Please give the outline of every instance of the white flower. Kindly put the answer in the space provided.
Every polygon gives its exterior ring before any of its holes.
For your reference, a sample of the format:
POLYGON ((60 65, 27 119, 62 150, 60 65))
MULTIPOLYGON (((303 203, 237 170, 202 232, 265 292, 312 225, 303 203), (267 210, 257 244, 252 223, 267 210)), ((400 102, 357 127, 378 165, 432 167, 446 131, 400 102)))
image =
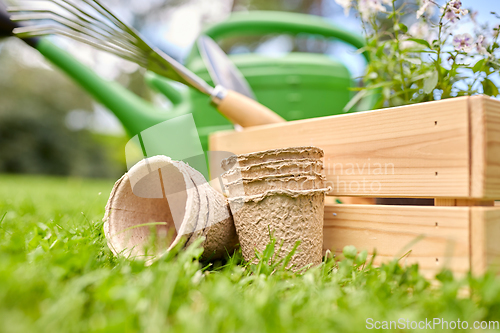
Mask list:
POLYGON ((341 6, 344 10, 344 12, 345 16, 348 16, 350 8, 351 8, 352 4, 352 0, 335 0, 336 3, 341 6))
POLYGON ((431 0, 423 0, 421 7, 420 7, 416 13, 416 18, 419 19, 426 11, 432 3, 431 0))
POLYGON ((413 37, 422 39, 425 38, 429 37, 429 25, 423 22, 417 22, 410 26, 410 27, 407 33, 413 37))
POLYGON ((455 50, 460 51, 466 52, 467 53, 471 51, 472 51, 473 44, 471 35, 467 33, 463 34, 459 34, 455 35, 452 42, 454 46, 455 50))
POLYGON ((428 24, 422 21, 418 21, 409 27, 407 35, 404 37, 402 37, 401 47, 404 49, 413 48, 425 48, 425 46, 412 41, 406 40, 409 38, 414 38, 426 40, 430 44, 436 37, 435 31, 431 30, 428 24))
MULTIPOLYGON (((388 0, 359 0, 358 6, 362 19, 365 21, 369 20, 370 16, 374 15, 380 12, 387 12, 386 8, 384 7, 383 3, 387 3, 388 0)), ((389 0, 389 4, 393 2, 389 0)))
POLYGON ((475 44, 477 52, 482 55, 488 55, 489 57, 489 53, 487 52, 486 45, 486 41, 484 36, 483 35, 479 35, 477 41, 475 44))

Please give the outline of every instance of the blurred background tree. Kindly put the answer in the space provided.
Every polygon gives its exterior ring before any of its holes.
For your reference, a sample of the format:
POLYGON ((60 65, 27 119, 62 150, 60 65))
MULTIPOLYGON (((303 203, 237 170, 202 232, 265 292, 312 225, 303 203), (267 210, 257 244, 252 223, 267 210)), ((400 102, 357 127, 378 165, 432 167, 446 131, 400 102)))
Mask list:
POLYGON ((20 41, 13 38, 0 44, 0 172, 19 173, 39 173, 57 175, 70 175, 92 177, 115 177, 117 173, 121 173, 123 168, 111 158, 104 147, 98 143, 96 136, 90 129, 75 130, 68 126, 67 117, 70 111, 89 112, 93 111, 93 101, 78 87, 60 72, 51 70, 36 51, 28 48, 20 41))

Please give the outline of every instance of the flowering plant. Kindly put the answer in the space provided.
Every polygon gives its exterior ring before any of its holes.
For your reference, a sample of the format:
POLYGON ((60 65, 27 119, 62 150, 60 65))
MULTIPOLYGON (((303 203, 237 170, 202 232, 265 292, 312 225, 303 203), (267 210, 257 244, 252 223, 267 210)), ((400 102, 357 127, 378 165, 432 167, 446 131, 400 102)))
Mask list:
MULTIPOLYGON (((481 93, 492 96, 499 95, 498 85, 493 82, 500 82, 499 73, 500 69, 499 52, 499 26, 491 28, 486 24, 480 25, 476 19, 477 13, 464 9, 460 0, 449 0, 441 6, 436 0, 419 0, 415 3, 405 1, 397 7, 397 0, 334 0, 343 7, 347 15, 352 8, 361 21, 367 46, 361 50, 371 58, 363 78, 364 85, 346 107, 348 110, 362 98, 371 94, 378 94, 379 98, 374 108, 386 107, 481 93)), ((493 12, 491 14, 500 19, 499 15, 493 12)))

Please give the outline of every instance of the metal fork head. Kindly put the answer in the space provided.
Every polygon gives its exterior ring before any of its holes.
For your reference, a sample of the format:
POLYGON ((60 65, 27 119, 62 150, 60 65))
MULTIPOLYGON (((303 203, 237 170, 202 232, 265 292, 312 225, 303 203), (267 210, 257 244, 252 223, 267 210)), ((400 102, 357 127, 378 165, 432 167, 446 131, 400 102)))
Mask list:
POLYGON ((138 64, 156 73, 174 80, 196 88, 209 96, 213 90, 208 84, 166 54, 151 47, 142 39, 137 31, 123 22, 97 0, 29 0, 20 5, 7 8, 9 12, 14 13, 10 20, 15 21, 31 22, 33 24, 14 29, 14 33, 20 38, 37 37, 55 34, 71 38, 138 64), (39 23, 47 20, 52 23, 39 23))
POLYGON ((147 54, 152 50, 138 35, 133 29, 127 26, 99 4, 92 1, 83 0, 78 3, 66 0, 48 0, 44 1, 29 1, 19 6, 9 7, 8 11, 15 14, 11 16, 11 21, 37 22, 32 25, 16 28, 13 33, 22 38, 43 36, 51 34, 62 35, 91 45, 97 48, 143 65, 147 64, 147 54), (50 20, 50 24, 38 23, 50 20))

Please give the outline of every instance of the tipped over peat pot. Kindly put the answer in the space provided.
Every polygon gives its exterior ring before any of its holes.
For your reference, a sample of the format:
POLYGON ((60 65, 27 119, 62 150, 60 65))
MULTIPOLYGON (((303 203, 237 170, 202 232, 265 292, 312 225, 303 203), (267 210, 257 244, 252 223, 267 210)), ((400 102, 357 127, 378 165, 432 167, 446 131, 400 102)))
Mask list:
POLYGON ((123 255, 130 258, 142 257, 148 261, 154 260, 179 243, 182 236, 186 237, 188 245, 199 237, 204 236, 204 257, 219 257, 234 249, 238 241, 226 198, 209 185, 200 173, 183 162, 175 161, 165 156, 156 156, 140 161, 115 183, 108 201, 104 218, 104 231, 110 248, 115 255, 123 255), (145 248, 151 241, 152 229, 156 232, 157 250, 151 254, 145 253, 145 248))
POLYGON ((277 149, 229 157, 222 161, 222 168, 226 171, 222 176, 229 194, 230 206, 243 255, 246 260, 254 260, 255 250, 263 251, 270 240, 270 233, 277 240, 277 248, 276 259, 281 259, 291 252, 296 242, 301 241, 289 264, 292 269, 297 270, 307 265, 315 265, 321 263, 322 257, 324 197, 327 190, 324 185, 324 177, 321 173, 323 168, 322 163, 323 151, 315 147, 293 147, 284 149, 277 149))

